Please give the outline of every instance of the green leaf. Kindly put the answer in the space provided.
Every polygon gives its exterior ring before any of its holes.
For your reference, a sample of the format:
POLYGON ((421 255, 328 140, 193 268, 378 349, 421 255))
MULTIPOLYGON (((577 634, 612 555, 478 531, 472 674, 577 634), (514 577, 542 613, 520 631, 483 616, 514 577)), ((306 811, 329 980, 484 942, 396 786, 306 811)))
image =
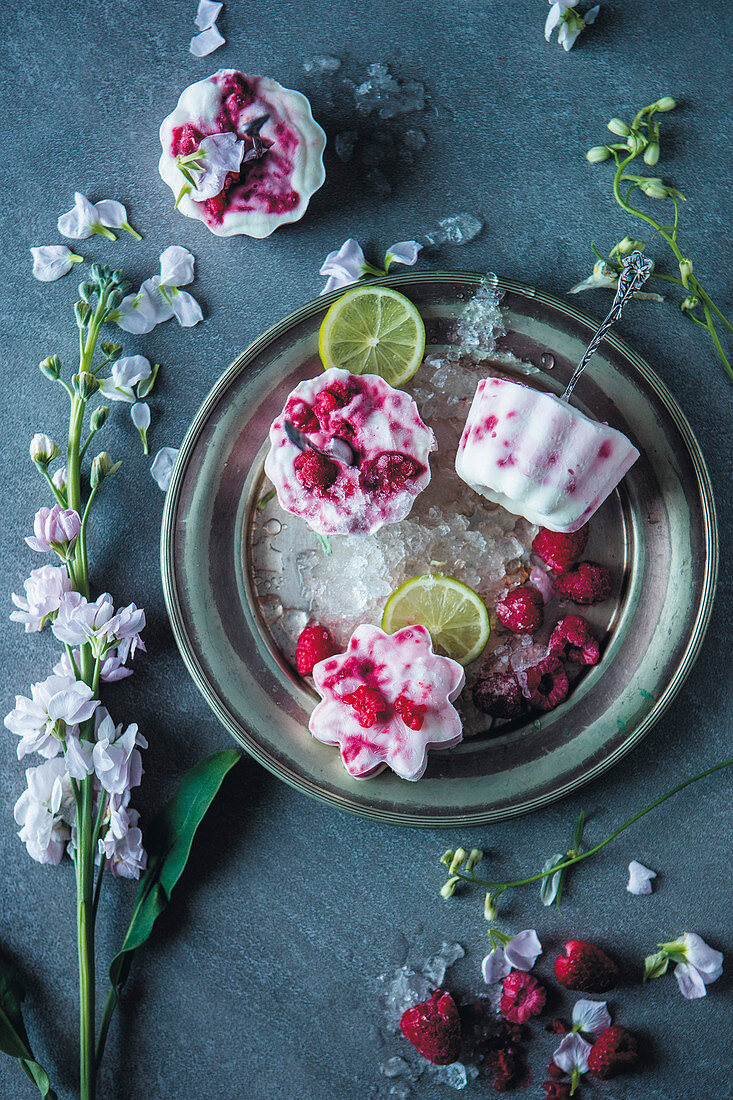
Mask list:
MULTIPOLYGON (((564 876, 564 871, 560 871, 555 874, 549 875, 543 879, 540 890, 541 900, 544 906, 550 906, 556 899, 562 887, 562 880, 564 876)), ((561 853, 557 853, 546 860, 542 868, 542 872, 549 872, 565 860, 565 856, 561 853)))
POLYGON ((574 828, 573 837, 573 848, 579 850, 582 842, 585 823, 585 815, 584 810, 581 809, 574 828))
POLYGON ((140 881, 134 913, 121 949, 112 961, 109 974, 112 987, 117 992, 128 978, 133 952, 147 940, 158 917, 170 900, 173 889, 184 871, 197 829, 218 791, 225 776, 241 757, 239 751, 232 749, 216 753, 199 762, 187 773, 176 792, 144 832, 148 856, 148 866, 140 881))
POLYGON ((21 1004, 25 995, 25 991, 16 973, 10 965, 0 958, 0 1050, 7 1055, 17 1058, 26 1075, 36 1084, 44 1100, 57 1100, 56 1093, 52 1090, 48 1076, 43 1068, 35 1060, 30 1046, 21 1011, 21 1004))
POLYGON ((155 363, 152 368, 150 376, 146 379, 138 383, 137 388, 137 399, 141 400, 146 397, 152 392, 160 367, 160 363, 155 363))
POLYGON ((667 971, 669 963, 669 957, 665 951, 660 951, 645 958, 645 965, 643 979, 644 982, 658 977, 662 975, 667 971))

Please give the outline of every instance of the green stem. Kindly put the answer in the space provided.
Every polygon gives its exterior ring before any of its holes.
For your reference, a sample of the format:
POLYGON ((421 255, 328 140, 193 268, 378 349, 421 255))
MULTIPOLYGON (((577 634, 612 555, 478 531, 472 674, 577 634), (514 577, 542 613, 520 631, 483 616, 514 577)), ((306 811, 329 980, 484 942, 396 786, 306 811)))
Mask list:
POLYGON ((499 888, 503 890, 536 882, 587 859, 596 854, 634 823, 682 790, 694 783, 716 772, 733 765, 733 757, 713 766, 679 784, 627 820, 596 846, 561 863, 549 870, 519 880, 508 882, 489 882, 457 870, 452 873, 464 881, 471 882, 491 890, 499 888))
MULTIPOLYGON (((96 887, 95 888, 93 903, 93 918, 96 923, 96 918, 104 872, 106 860, 106 856, 102 855, 97 873, 96 887)), ((96 1061, 96 1051, 95 1053, 95 1063, 96 1061)))
POLYGON ((78 842, 77 859, 77 925, 80 1001, 80 1100, 94 1100, 96 1069, 94 1040, 95 1014, 94 912, 93 893, 94 867, 94 858, 90 842, 90 832, 93 792, 93 777, 88 777, 81 782, 81 813, 77 821, 78 842))
POLYGON ((107 997, 97 1040, 95 1059, 97 1068, 101 1063, 104 1052, 107 1036, 116 1004, 117 1000, 117 995, 114 988, 111 986, 107 997))
POLYGON ((69 644, 65 644, 65 648, 70 661, 73 673, 76 680, 80 679, 79 678, 79 671, 74 657, 72 648, 69 644))
POLYGON ((704 299, 701 304, 706 318, 707 326, 716 348, 719 355, 729 376, 733 379, 733 369, 724 351, 713 322, 712 316, 707 302, 704 299))
POLYGON ((88 575, 87 541, 86 539, 88 519, 92 503, 97 492, 98 486, 92 489, 89 496, 83 513, 80 532, 77 547, 77 555, 80 559, 81 568, 85 579, 86 593, 87 598, 89 594, 88 575))
POLYGON ((54 484, 47 468, 38 466, 38 468, 48 484, 56 500, 61 507, 65 509, 67 504, 65 499, 54 484))

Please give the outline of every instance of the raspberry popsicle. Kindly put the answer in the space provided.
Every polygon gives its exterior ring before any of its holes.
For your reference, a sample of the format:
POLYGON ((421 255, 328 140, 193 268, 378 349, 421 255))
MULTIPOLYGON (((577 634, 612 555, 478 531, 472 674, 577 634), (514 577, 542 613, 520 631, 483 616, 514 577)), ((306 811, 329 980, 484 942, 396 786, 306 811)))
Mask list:
POLYGON ((434 653, 429 633, 423 625, 407 626, 390 636, 372 625, 360 625, 354 630, 345 653, 325 659, 314 667, 313 678, 322 699, 312 713, 308 726, 314 737, 325 744, 338 745, 345 768, 356 779, 370 778, 387 766, 405 780, 417 781, 426 770, 428 749, 433 746, 451 747, 462 741, 462 722, 452 703, 465 685, 463 667, 451 659, 434 653))
POLYGON ((427 486, 431 478, 428 455, 436 446, 432 430, 423 423, 413 398, 375 375, 355 375, 333 367, 317 377, 300 383, 290 394, 284 408, 270 428, 270 447, 264 470, 275 486, 280 504, 287 511, 303 518, 312 529, 321 534, 371 534, 387 523, 403 520, 410 511, 415 497, 427 486))
POLYGON ((459 476, 481 495, 514 513, 553 531, 572 532, 583 526, 618 484, 640 453, 621 432, 591 419, 559 397, 504 378, 488 378, 479 382, 454 463, 459 476))

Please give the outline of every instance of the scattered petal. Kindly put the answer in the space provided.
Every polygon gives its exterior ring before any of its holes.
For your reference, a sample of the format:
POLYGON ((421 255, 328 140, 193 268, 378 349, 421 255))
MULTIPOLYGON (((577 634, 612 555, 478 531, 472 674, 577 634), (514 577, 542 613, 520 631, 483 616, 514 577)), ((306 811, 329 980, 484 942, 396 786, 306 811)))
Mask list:
POLYGON ((629 875, 629 879, 626 890, 635 895, 648 895, 652 893, 652 887, 651 880, 657 877, 657 873, 647 868, 636 860, 632 860, 628 865, 629 875))
POLYGON ((182 246, 174 246, 167 247, 160 256, 160 284, 166 287, 172 286, 177 287, 187 285, 194 280, 194 268, 195 258, 189 250, 182 246))
POLYGON ((62 235, 72 239, 86 239, 93 234, 95 225, 100 224, 97 212, 93 204, 81 193, 75 192, 75 204, 73 208, 58 219, 58 228, 62 235))
POLYGON ((518 970, 527 971, 531 970, 542 951, 542 947, 535 930, 523 930, 514 937, 505 945, 504 952, 507 960, 511 966, 518 970))
POLYGON ((573 1025, 579 1031, 594 1038, 599 1035, 611 1025, 611 1017, 608 1011, 606 1002, 598 1002, 582 999, 575 1003, 572 1014, 573 1025))
POLYGON ((584 22, 588 25, 594 23, 600 11, 600 5, 596 5, 596 6, 592 8, 583 15, 584 22))
POLYGON ((675 975, 680 989, 684 997, 688 999, 698 999, 706 996, 706 986, 702 976, 696 968, 686 963, 679 963, 675 968, 675 975))
POLYGON ((699 935, 692 933, 686 933, 681 938, 686 953, 686 961, 696 969, 702 976, 705 984, 709 984, 721 976, 723 969, 723 954, 709 946, 699 935))
POLYGON ((553 1060, 558 1067, 568 1074, 572 1074, 575 1069, 581 1074, 588 1072, 588 1055, 593 1047, 577 1033, 565 1035, 553 1056, 553 1060))
POLYGON ((342 286, 346 286, 358 281, 364 273, 365 267, 365 259, 363 251, 355 239, 349 237, 340 248, 328 254, 320 269, 319 274, 329 277, 327 284, 321 292, 322 294, 342 286))
POLYGON ((490 985, 499 982, 510 974, 512 967, 506 958, 503 948, 497 947, 490 952, 482 961, 482 973, 485 982, 490 985))
POLYGON ((151 414, 149 406, 143 402, 136 402, 131 409, 131 418, 134 425, 138 430, 145 430, 150 426, 151 418, 151 414))
POLYGON ((192 327, 203 319, 203 314, 199 304, 190 293, 174 288, 170 288, 172 312, 182 327, 192 327))
POLYGON ((212 26, 203 30, 192 38, 190 44, 190 51, 194 56, 203 57, 211 53, 225 43, 225 40, 218 30, 217 26, 212 26))
POLYGON ((385 256, 385 270, 389 270, 391 263, 397 263, 409 266, 413 266, 416 262, 419 254, 423 246, 414 240, 395 243, 389 247, 385 256))
POLYGON ((31 247, 30 251, 33 257, 33 276, 40 281, 47 282, 56 280, 69 272, 74 264, 83 261, 83 257, 77 255, 64 245, 44 246, 31 247))
POLYGON ((163 492, 167 491, 178 454, 178 449, 167 447, 163 447, 156 455, 151 466, 151 474, 163 492))
POLYGON ((218 18, 223 8, 223 3, 215 2, 212 0, 200 0, 195 21, 196 26, 201 30, 206 30, 213 26, 218 18))

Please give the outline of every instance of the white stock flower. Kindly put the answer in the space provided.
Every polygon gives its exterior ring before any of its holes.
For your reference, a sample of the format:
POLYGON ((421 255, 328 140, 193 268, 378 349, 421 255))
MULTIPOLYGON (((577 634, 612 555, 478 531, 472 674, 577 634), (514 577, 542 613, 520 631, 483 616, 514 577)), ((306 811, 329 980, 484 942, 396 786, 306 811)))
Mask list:
POLYGON ((195 20, 195 25, 201 30, 205 30, 213 26, 220 14, 224 4, 213 0, 199 0, 197 14, 195 20))
POLYGON ((108 640, 117 645, 117 654, 124 663, 130 658, 134 658, 135 654, 138 649, 145 652, 145 646, 140 636, 140 632, 144 629, 146 622, 144 610, 132 603, 118 611, 108 623, 106 629, 108 640))
POLYGON ((58 614, 52 626, 53 634, 63 643, 71 646, 84 644, 90 642, 96 655, 103 653, 108 645, 108 625, 114 614, 114 606, 110 593, 103 593, 94 601, 88 601, 80 593, 73 591, 64 594, 61 599, 58 614))
POLYGON ((93 698, 92 689, 86 684, 69 677, 52 675, 44 681, 31 685, 31 697, 16 696, 16 708, 5 717, 4 724, 9 730, 21 738, 17 749, 18 759, 34 751, 45 757, 55 757, 61 749, 59 737, 66 733, 60 722, 70 727, 90 719, 100 702, 93 698))
POLYGON ((365 272, 365 259, 363 251, 355 239, 349 238, 344 242, 340 248, 328 254, 319 271, 321 275, 328 276, 327 282, 320 293, 325 294, 335 289, 352 284, 358 281, 365 272))
POLYGON ((415 241, 411 240, 396 243, 389 247, 385 255, 385 270, 388 271, 392 263, 397 263, 408 266, 412 266, 416 263, 419 253, 422 249, 422 245, 415 241))
POLYGON ((553 1060, 559 1068, 576 1079, 580 1075, 588 1072, 588 1056, 593 1046, 576 1033, 565 1035, 553 1056, 553 1060))
POLYGON ((657 877, 657 873, 647 868, 636 860, 632 860, 628 865, 629 879, 626 890, 635 895, 648 895, 652 893, 652 885, 651 880, 657 877))
POLYGON ((531 970, 542 950, 541 944, 535 930, 523 930, 510 940, 502 947, 495 948, 484 959, 482 963, 482 970, 484 981, 488 984, 493 984, 508 976, 513 968, 525 972, 531 970))
POLYGON ((197 57, 204 57, 211 53, 225 43, 225 39, 221 34, 216 26, 212 25, 191 38, 190 47, 190 53, 197 57))
POLYGON ((143 773, 141 756, 137 746, 147 748, 148 742, 138 731, 138 726, 134 723, 128 726, 124 732, 121 724, 116 727, 105 708, 100 708, 101 719, 96 730, 96 741, 92 756, 95 772, 103 788, 110 794, 121 795, 127 790, 139 785, 143 773))
MULTIPOLYGON (((615 292, 618 288, 618 281, 619 275, 609 264, 602 260, 598 260, 594 265, 592 275, 569 289, 568 293, 576 294, 590 289, 603 288, 610 289, 615 292)), ((636 292, 635 298, 664 302, 664 297, 656 292, 636 292)))
POLYGON ((178 454, 178 450, 170 447, 163 447, 157 453, 151 465, 150 470, 151 474, 159 487, 163 492, 167 491, 178 454))
MULTIPOLYGON (((132 668, 127 668, 115 649, 103 657, 100 666, 100 679, 104 682, 116 682, 133 674, 132 668)), ((68 653, 64 652, 52 671, 58 675, 64 675, 74 677, 73 667, 68 653)), ((80 652, 77 648, 73 653, 74 660, 78 669, 80 662, 80 652)))
POLYGON ((100 234, 114 240, 114 235, 105 227, 100 213, 94 204, 79 192, 75 192, 75 203, 73 208, 58 219, 58 228, 62 235, 72 239, 85 239, 95 234, 100 234))
POLYGON ((72 252, 67 246, 60 245, 52 246, 37 246, 30 249, 33 259, 33 276, 38 280, 44 282, 55 281, 69 272, 75 263, 82 262, 84 258, 72 252))
POLYGON ((203 319, 201 308, 191 294, 178 288, 190 283, 194 277, 194 256, 183 246, 170 246, 160 255, 161 269, 160 274, 145 280, 137 293, 124 298, 114 316, 119 326, 126 331, 139 334, 149 332, 158 324, 175 316, 183 327, 191 327, 203 319))
POLYGON ((141 355, 135 355, 118 359, 112 364, 110 377, 100 380, 100 393, 110 400, 134 403, 136 399, 134 392, 134 387, 138 382, 148 379, 152 372, 151 364, 147 358, 141 355))
POLYGON ((76 541, 81 529, 81 518, 74 509, 63 509, 56 503, 52 508, 44 507, 40 508, 34 518, 34 535, 24 538, 27 545, 37 552, 45 552, 54 551, 64 558, 76 541))
POLYGON ((54 615, 58 610, 62 596, 72 588, 65 568, 46 565, 32 571, 29 577, 24 582, 25 598, 12 593, 12 600, 18 610, 12 612, 10 616, 11 621, 23 623, 26 632, 35 632, 41 630, 50 616, 54 615))
POLYGON ((81 739, 77 733, 71 732, 67 734, 66 743, 65 759, 68 772, 71 777, 79 781, 94 772, 92 757, 94 742, 85 739, 81 739))
POLYGON ((574 1004, 572 1014, 573 1032, 579 1032, 595 1038, 612 1025, 606 1002, 598 1002, 582 999, 574 1004))
POLYGON ((550 11, 547 17, 544 30, 545 41, 549 41, 553 32, 562 20, 566 10, 572 6, 572 0, 547 0, 550 4, 550 11))
POLYGON ((706 986, 717 980, 721 976, 723 969, 723 954, 709 946, 699 935, 692 933, 685 933, 679 940, 661 945, 673 961, 677 961, 675 976, 682 994, 688 999, 695 999, 706 996, 706 986))
POLYGON ((120 836, 115 835, 111 827, 105 837, 99 839, 99 852, 106 857, 107 865, 115 876, 137 880, 147 864, 147 855, 142 843, 142 834, 137 824, 140 816, 135 809, 126 810, 127 826, 120 836))
POLYGON ((39 863, 56 865, 60 863, 71 835, 69 825, 74 820, 74 806, 70 780, 63 758, 55 758, 26 771, 27 788, 16 802, 14 809, 15 820, 21 827, 18 835, 25 844, 30 856, 39 863))
POLYGON ((224 186, 227 174, 231 172, 239 173, 246 143, 231 131, 210 135, 202 139, 198 147, 198 152, 205 154, 199 163, 200 171, 193 173, 196 183, 196 189, 191 194, 191 198, 198 203, 213 198, 221 192, 224 186))
POLYGON ((544 30, 545 40, 549 41, 554 30, 559 27, 558 40, 566 52, 572 48, 579 35, 585 27, 592 24, 598 16, 600 9, 600 5, 595 6, 581 16, 573 10, 573 0, 548 0, 550 7, 544 30))

